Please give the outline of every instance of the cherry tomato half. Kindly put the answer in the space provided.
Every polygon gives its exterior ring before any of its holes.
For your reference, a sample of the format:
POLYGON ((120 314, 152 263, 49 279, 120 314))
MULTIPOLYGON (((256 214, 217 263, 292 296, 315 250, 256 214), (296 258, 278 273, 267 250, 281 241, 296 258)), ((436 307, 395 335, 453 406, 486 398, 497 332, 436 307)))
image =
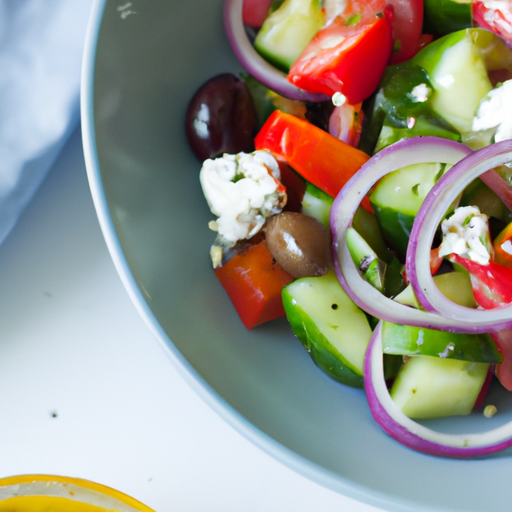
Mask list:
POLYGON ((420 48, 420 40, 422 32, 423 18, 423 0, 388 0, 394 9, 393 26, 393 32, 394 48, 390 58, 390 64, 397 64, 408 60, 414 56, 420 48))

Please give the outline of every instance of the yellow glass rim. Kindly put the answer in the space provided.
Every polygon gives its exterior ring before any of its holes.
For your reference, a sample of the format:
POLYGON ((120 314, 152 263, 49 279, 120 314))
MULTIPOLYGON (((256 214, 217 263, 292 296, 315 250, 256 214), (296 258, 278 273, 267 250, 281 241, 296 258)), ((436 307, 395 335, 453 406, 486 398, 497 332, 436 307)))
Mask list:
POLYGON ((156 512, 137 500, 122 492, 107 486, 86 479, 56 475, 40 474, 24 474, 0 478, 0 488, 15 485, 29 484, 37 482, 45 482, 52 483, 69 484, 100 493, 116 500, 141 512, 156 512))

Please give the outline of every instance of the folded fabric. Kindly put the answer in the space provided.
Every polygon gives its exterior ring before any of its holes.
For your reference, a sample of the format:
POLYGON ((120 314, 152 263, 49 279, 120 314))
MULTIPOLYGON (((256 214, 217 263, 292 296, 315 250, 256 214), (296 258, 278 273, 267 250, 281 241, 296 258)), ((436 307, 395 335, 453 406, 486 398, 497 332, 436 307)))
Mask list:
POLYGON ((55 160, 71 132, 76 128, 79 118, 79 95, 81 62, 87 24, 92 0, 0 0, 0 243, 4 240, 15 224, 24 208, 30 200, 55 160))

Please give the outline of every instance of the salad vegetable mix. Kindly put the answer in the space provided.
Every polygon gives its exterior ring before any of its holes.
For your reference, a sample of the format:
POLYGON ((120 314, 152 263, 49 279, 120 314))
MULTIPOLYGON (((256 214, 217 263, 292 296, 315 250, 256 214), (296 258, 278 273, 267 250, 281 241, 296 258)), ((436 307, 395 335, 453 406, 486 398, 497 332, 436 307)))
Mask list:
POLYGON ((245 71, 239 77, 227 72, 212 78, 196 91, 188 107, 185 124, 189 144, 202 163, 199 180, 214 218, 208 226, 216 235, 210 251, 214 272, 248 330, 283 316, 317 365, 332 378, 348 386, 364 388, 372 415, 383 430, 406 446, 426 453, 449 457, 483 456, 512 446, 512 422, 482 433, 459 435, 435 432, 419 420, 476 413, 491 417, 499 410, 485 399, 492 381, 512 392, 512 2, 492 0, 225 0, 224 18, 227 36, 245 71))

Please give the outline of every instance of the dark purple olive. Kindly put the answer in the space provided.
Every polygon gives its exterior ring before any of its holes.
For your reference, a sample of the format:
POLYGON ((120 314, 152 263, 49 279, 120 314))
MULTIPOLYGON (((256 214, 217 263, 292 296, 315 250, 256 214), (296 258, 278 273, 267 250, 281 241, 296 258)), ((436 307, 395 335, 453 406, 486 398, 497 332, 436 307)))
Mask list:
POLYGON ((266 233, 266 242, 269 250, 276 262, 285 270, 295 278, 324 275, 331 267, 331 243, 330 230, 315 218, 300 213, 285 211, 274 216, 267 222, 266 233))
POLYGON ((188 107, 185 124, 187 138, 192 149, 201 161, 219 156, 225 153, 251 152, 255 149, 253 140, 258 126, 258 117, 253 99, 245 83, 233 74, 225 73, 212 78, 200 87, 193 97, 188 107))

